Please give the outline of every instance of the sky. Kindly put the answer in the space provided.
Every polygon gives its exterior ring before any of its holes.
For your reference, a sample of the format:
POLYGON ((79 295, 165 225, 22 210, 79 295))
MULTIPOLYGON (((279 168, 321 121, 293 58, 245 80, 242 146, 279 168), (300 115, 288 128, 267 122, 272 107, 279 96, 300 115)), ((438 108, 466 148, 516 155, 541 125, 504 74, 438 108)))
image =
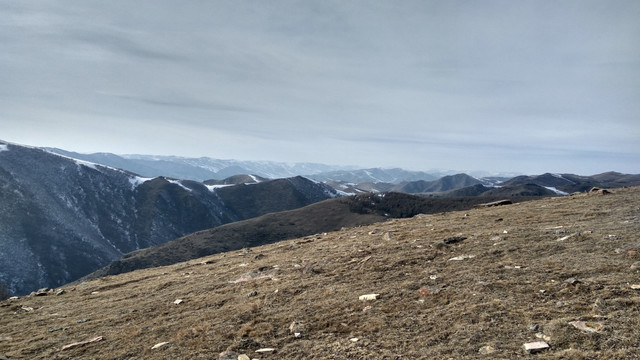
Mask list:
POLYGON ((228 159, 318 163, 421 170, 438 169, 536 174, 555 171, 588 175, 611 171, 640 174, 640 0, 495 1, 491 0, 334 0, 212 0, 0 1, 0 139, 26 145, 56 147, 84 153, 149 154, 228 159))

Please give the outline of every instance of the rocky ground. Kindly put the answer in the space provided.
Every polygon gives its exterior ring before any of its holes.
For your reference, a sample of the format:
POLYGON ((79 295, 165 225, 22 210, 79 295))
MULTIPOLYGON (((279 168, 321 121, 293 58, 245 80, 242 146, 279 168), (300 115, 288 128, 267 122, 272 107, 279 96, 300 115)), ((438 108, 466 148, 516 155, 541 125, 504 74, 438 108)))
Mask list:
POLYGON ((640 188, 626 188, 606 194, 596 192, 465 211, 419 216, 296 239, 256 248, 225 253, 183 263, 97 279, 84 283, 0 302, 0 358, 11 359, 433 359, 503 359, 526 358, 563 359, 640 359, 640 188))

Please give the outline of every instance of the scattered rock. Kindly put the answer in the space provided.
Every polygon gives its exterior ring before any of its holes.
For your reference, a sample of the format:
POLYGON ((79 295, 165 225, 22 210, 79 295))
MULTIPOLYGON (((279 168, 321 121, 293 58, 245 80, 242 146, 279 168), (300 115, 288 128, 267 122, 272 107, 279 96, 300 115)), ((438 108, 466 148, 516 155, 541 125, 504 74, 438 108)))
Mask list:
POLYGON ((154 350, 164 346, 170 343, 168 342, 161 342, 156 344, 150 349, 154 350))
POLYGON ((605 237, 605 238, 609 240, 618 240, 620 239, 619 236, 612 234, 610 234, 605 237))
POLYGON ((543 341, 536 341, 538 342, 525 343, 523 346, 525 350, 529 353, 535 353, 546 350, 549 348, 549 344, 543 341))
POLYGON ((640 290, 640 284, 634 284, 630 285, 630 288, 634 290, 640 290))
POLYGON ((26 306, 22 306, 21 309, 26 312, 32 312, 34 309, 32 307, 26 306))
POLYGON ((390 232, 386 232, 383 237, 384 240, 391 240, 392 238, 392 234, 390 232))
POLYGON ((565 280, 565 283, 567 283, 571 285, 576 285, 581 283, 581 281, 574 277, 572 277, 565 280))
POLYGON ((594 187, 590 189, 588 193, 591 195, 602 195, 611 194, 611 191, 610 191, 606 189, 602 189, 597 187, 594 187))
POLYGON ((294 335, 294 337, 298 338, 302 336, 302 334, 305 329, 304 324, 300 322, 296 321, 294 321, 290 324, 289 328, 289 332, 294 335))
POLYGON ((250 297, 254 297, 258 295, 258 292, 254 290, 255 291, 252 291, 246 296, 250 297))
POLYGON ((61 327, 57 327, 53 328, 49 328, 48 331, 49 332, 55 332, 63 330, 63 328, 61 327))
POLYGON ((602 331, 604 327, 602 324, 598 323, 591 322, 577 321, 573 321, 568 323, 577 329, 588 332, 593 332, 598 333, 602 331))
POLYGON ((77 320, 77 322, 78 324, 87 322, 91 319, 85 318, 84 318, 77 320))
POLYGON ((542 333, 536 333, 536 335, 535 336, 540 339, 544 339, 542 340, 549 342, 547 341, 551 341, 551 337, 542 333))
POLYGON ((257 350, 254 352, 261 353, 270 353, 275 352, 275 349, 273 348, 262 348, 257 350))
POLYGON ((13 297, 9 297, 8 300, 17 300, 20 298, 17 296, 11 296, 13 297))
POLYGON ((237 360, 251 360, 250 357, 245 354, 242 354, 237 357, 237 360))
POLYGON ((449 237, 443 240, 443 243, 447 245, 458 243, 463 241, 468 238, 461 236, 455 236, 453 237, 449 237))
POLYGON ((495 348, 489 345, 487 345, 482 347, 477 351, 481 354, 485 355, 495 353, 495 348))
POLYGON ((176 299, 173 303, 173 304, 178 305, 184 302, 183 301, 182 299, 176 299))
POLYGON ((359 338, 355 337, 348 339, 352 342, 358 342, 359 340, 359 338))
POLYGON ((460 261, 473 258, 476 256, 474 255, 460 255, 462 256, 453 257, 455 258, 450 258, 449 261, 460 261))
POLYGON ((533 324, 529 324, 527 328, 528 328, 528 330, 534 331, 538 331, 539 327, 539 324, 535 324, 535 323, 533 324))
POLYGON ((61 350, 65 350, 76 347, 81 346, 92 343, 98 342, 103 340, 105 339, 101 336, 84 341, 78 342, 65 345, 61 348, 61 350))
POLYGON ((367 294, 359 296, 359 300, 364 301, 378 300, 377 299, 377 297, 381 294, 367 294))
POLYGON ((65 290, 63 289, 59 289, 55 291, 55 295, 58 296, 65 294, 65 290))
POLYGON ((572 234, 559 238, 556 241, 560 242, 563 241, 567 240, 579 235, 579 233, 572 233, 572 234))
POLYGON ((634 262, 630 267, 630 269, 635 270, 636 270, 640 269, 640 261, 636 261, 638 262, 634 262))
POLYGON ((34 296, 47 296, 49 293, 51 289, 47 288, 41 288, 43 289, 39 289, 36 293, 35 291, 34 296))

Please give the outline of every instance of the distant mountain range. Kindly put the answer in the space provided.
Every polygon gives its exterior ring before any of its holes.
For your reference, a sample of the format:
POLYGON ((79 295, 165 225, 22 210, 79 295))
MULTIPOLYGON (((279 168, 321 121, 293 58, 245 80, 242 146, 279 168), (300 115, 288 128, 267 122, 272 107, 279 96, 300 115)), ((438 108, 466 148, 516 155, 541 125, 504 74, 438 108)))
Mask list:
POLYGON ((0 285, 6 284, 14 294, 22 294, 41 287, 55 287, 77 279, 116 261, 109 269, 126 268, 137 261, 141 263, 163 263, 158 260, 140 260, 142 254, 151 254, 157 250, 140 251, 200 231, 208 231, 206 238, 215 242, 201 242, 190 251, 166 246, 180 253, 199 254, 281 240, 286 238, 396 217, 410 216, 418 212, 448 211, 456 204, 472 204, 502 197, 519 198, 562 195, 594 187, 616 187, 640 185, 640 176, 612 172, 589 176, 566 174, 547 174, 506 178, 473 177, 467 174, 449 174, 434 178, 434 174, 393 169, 339 169, 317 164, 288 165, 281 163, 246 162, 168 157, 134 156, 124 157, 111 154, 84 155, 57 149, 43 149, 0 142, 0 285), (331 205, 280 214, 275 213, 292 210, 350 194, 358 194, 331 205), (179 179, 175 174, 191 174, 189 179, 179 179), (293 176, 276 179, 269 179, 283 173, 293 176), (304 177, 297 175, 311 172, 316 175, 304 177), (367 204, 377 205, 372 210, 367 204), (419 194, 414 196, 396 193, 419 194))
POLYGON ((55 148, 43 148, 48 151, 69 157, 129 171, 147 177, 163 176, 194 181, 221 180, 240 174, 253 174, 259 177, 271 179, 291 177, 301 175, 320 182, 335 180, 348 182, 361 183, 365 182, 398 184, 404 182, 420 180, 435 180, 445 175, 451 175, 450 171, 435 170, 431 172, 411 171, 397 168, 389 169, 374 168, 368 169, 358 169, 354 167, 329 165, 313 163, 296 163, 292 164, 268 161, 244 161, 215 159, 206 157, 191 158, 172 156, 134 155, 119 155, 108 153, 83 154, 55 148))

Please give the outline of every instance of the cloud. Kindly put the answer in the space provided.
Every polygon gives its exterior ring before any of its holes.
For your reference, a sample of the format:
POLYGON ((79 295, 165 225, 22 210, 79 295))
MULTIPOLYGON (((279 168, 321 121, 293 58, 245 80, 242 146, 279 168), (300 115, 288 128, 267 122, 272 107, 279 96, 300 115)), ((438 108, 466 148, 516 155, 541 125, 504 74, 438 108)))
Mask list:
MULTIPOLYGON (((575 171, 599 166, 604 171, 618 160, 640 155, 636 142, 640 135, 640 78, 636 77, 640 66, 640 3, 635 1, 496 1, 307 1, 303 2, 199 1, 130 2, 0 2, 5 21, 0 25, 0 121, 10 141, 56 146, 81 151, 134 152, 135 140, 127 131, 154 134, 138 140, 139 152, 172 152, 177 155, 225 157, 320 162, 432 168, 429 163, 451 168, 467 166, 502 171, 535 169, 570 162, 575 171), (209 148, 195 143, 212 144, 212 138, 222 146, 209 148), (77 136, 91 139, 78 148, 77 136)), ((634 161, 625 167, 631 171, 639 167, 634 161)))

